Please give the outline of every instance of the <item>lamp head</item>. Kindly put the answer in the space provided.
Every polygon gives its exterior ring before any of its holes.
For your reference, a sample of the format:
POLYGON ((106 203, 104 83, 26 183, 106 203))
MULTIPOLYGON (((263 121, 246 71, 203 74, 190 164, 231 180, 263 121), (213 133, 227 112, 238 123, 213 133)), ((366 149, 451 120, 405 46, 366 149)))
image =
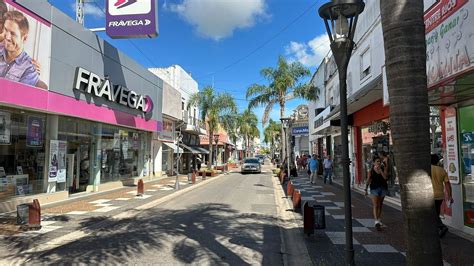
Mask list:
POLYGON ((349 39, 353 41, 358 16, 364 9, 365 5, 362 0, 333 0, 325 4, 320 7, 318 12, 321 18, 323 18, 325 23, 326 29, 331 43, 340 38, 345 38, 349 39))

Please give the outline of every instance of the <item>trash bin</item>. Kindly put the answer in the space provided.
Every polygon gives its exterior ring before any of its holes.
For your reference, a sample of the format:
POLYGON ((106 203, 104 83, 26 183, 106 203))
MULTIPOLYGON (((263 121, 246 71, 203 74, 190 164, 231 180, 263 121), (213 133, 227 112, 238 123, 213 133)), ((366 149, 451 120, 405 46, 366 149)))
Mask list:
POLYGON ((17 205, 17 224, 20 225, 24 225, 28 224, 29 218, 29 204, 19 204, 21 205, 17 205))
POLYGON ((309 235, 314 234, 314 212, 312 204, 309 203, 311 202, 305 202, 303 206, 304 228, 304 233, 309 236, 309 235))
POLYGON ((314 205, 313 207, 312 205, 314 212, 314 228, 317 229, 324 229, 326 228, 325 219, 325 207, 321 205, 314 205))

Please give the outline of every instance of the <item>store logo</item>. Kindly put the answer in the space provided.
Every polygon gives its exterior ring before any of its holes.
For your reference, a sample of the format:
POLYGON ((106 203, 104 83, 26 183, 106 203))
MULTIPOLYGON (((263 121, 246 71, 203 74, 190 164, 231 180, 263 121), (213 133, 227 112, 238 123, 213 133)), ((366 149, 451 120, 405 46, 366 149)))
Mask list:
POLYGON ((153 108, 153 100, 147 95, 141 95, 132 90, 130 90, 123 86, 119 85, 113 85, 109 79, 101 79, 98 75, 91 72, 80 67, 77 67, 74 85, 74 89, 81 91, 85 93, 95 95, 93 96, 104 98, 108 100, 128 107, 133 109, 140 110, 145 113, 151 112, 153 108))
POLYGON ((135 15, 146 14, 150 13, 152 5, 151 0, 108 0, 108 13, 113 16, 128 15, 135 15))

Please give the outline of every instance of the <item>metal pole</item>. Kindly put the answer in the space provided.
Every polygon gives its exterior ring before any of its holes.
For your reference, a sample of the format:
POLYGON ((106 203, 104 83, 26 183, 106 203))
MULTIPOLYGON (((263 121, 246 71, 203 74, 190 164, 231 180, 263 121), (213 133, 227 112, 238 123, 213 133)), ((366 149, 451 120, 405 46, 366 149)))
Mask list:
POLYGON ((339 76, 340 88, 340 105, 341 127, 342 160, 341 158, 343 174, 344 202, 345 209, 346 245, 346 265, 354 265, 353 233, 352 230, 352 214, 351 199, 350 176, 349 168, 350 162, 349 156, 348 141, 349 134, 348 133, 348 126, 347 103, 347 89, 346 78, 347 68, 343 68, 345 69, 341 69, 339 76))
MULTIPOLYGON (((286 144, 287 144, 286 146, 287 154, 286 152, 287 163, 288 179, 288 180, 292 179, 290 177, 290 155, 289 157, 290 153, 289 148, 288 143, 289 145, 289 139, 286 144)), ((286 136, 289 130, 285 130, 285 138, 286 140, 286 136)))

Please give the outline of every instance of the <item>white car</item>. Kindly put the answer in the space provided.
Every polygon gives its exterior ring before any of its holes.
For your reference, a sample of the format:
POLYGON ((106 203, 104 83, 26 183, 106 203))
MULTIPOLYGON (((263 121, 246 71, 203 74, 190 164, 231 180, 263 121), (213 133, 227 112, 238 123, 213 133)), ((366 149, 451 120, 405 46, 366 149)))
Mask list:
POLYGON ((261 165, 258 158, 245 158, 243 163, 241 167, 241 173, 261 173, 261 165))

